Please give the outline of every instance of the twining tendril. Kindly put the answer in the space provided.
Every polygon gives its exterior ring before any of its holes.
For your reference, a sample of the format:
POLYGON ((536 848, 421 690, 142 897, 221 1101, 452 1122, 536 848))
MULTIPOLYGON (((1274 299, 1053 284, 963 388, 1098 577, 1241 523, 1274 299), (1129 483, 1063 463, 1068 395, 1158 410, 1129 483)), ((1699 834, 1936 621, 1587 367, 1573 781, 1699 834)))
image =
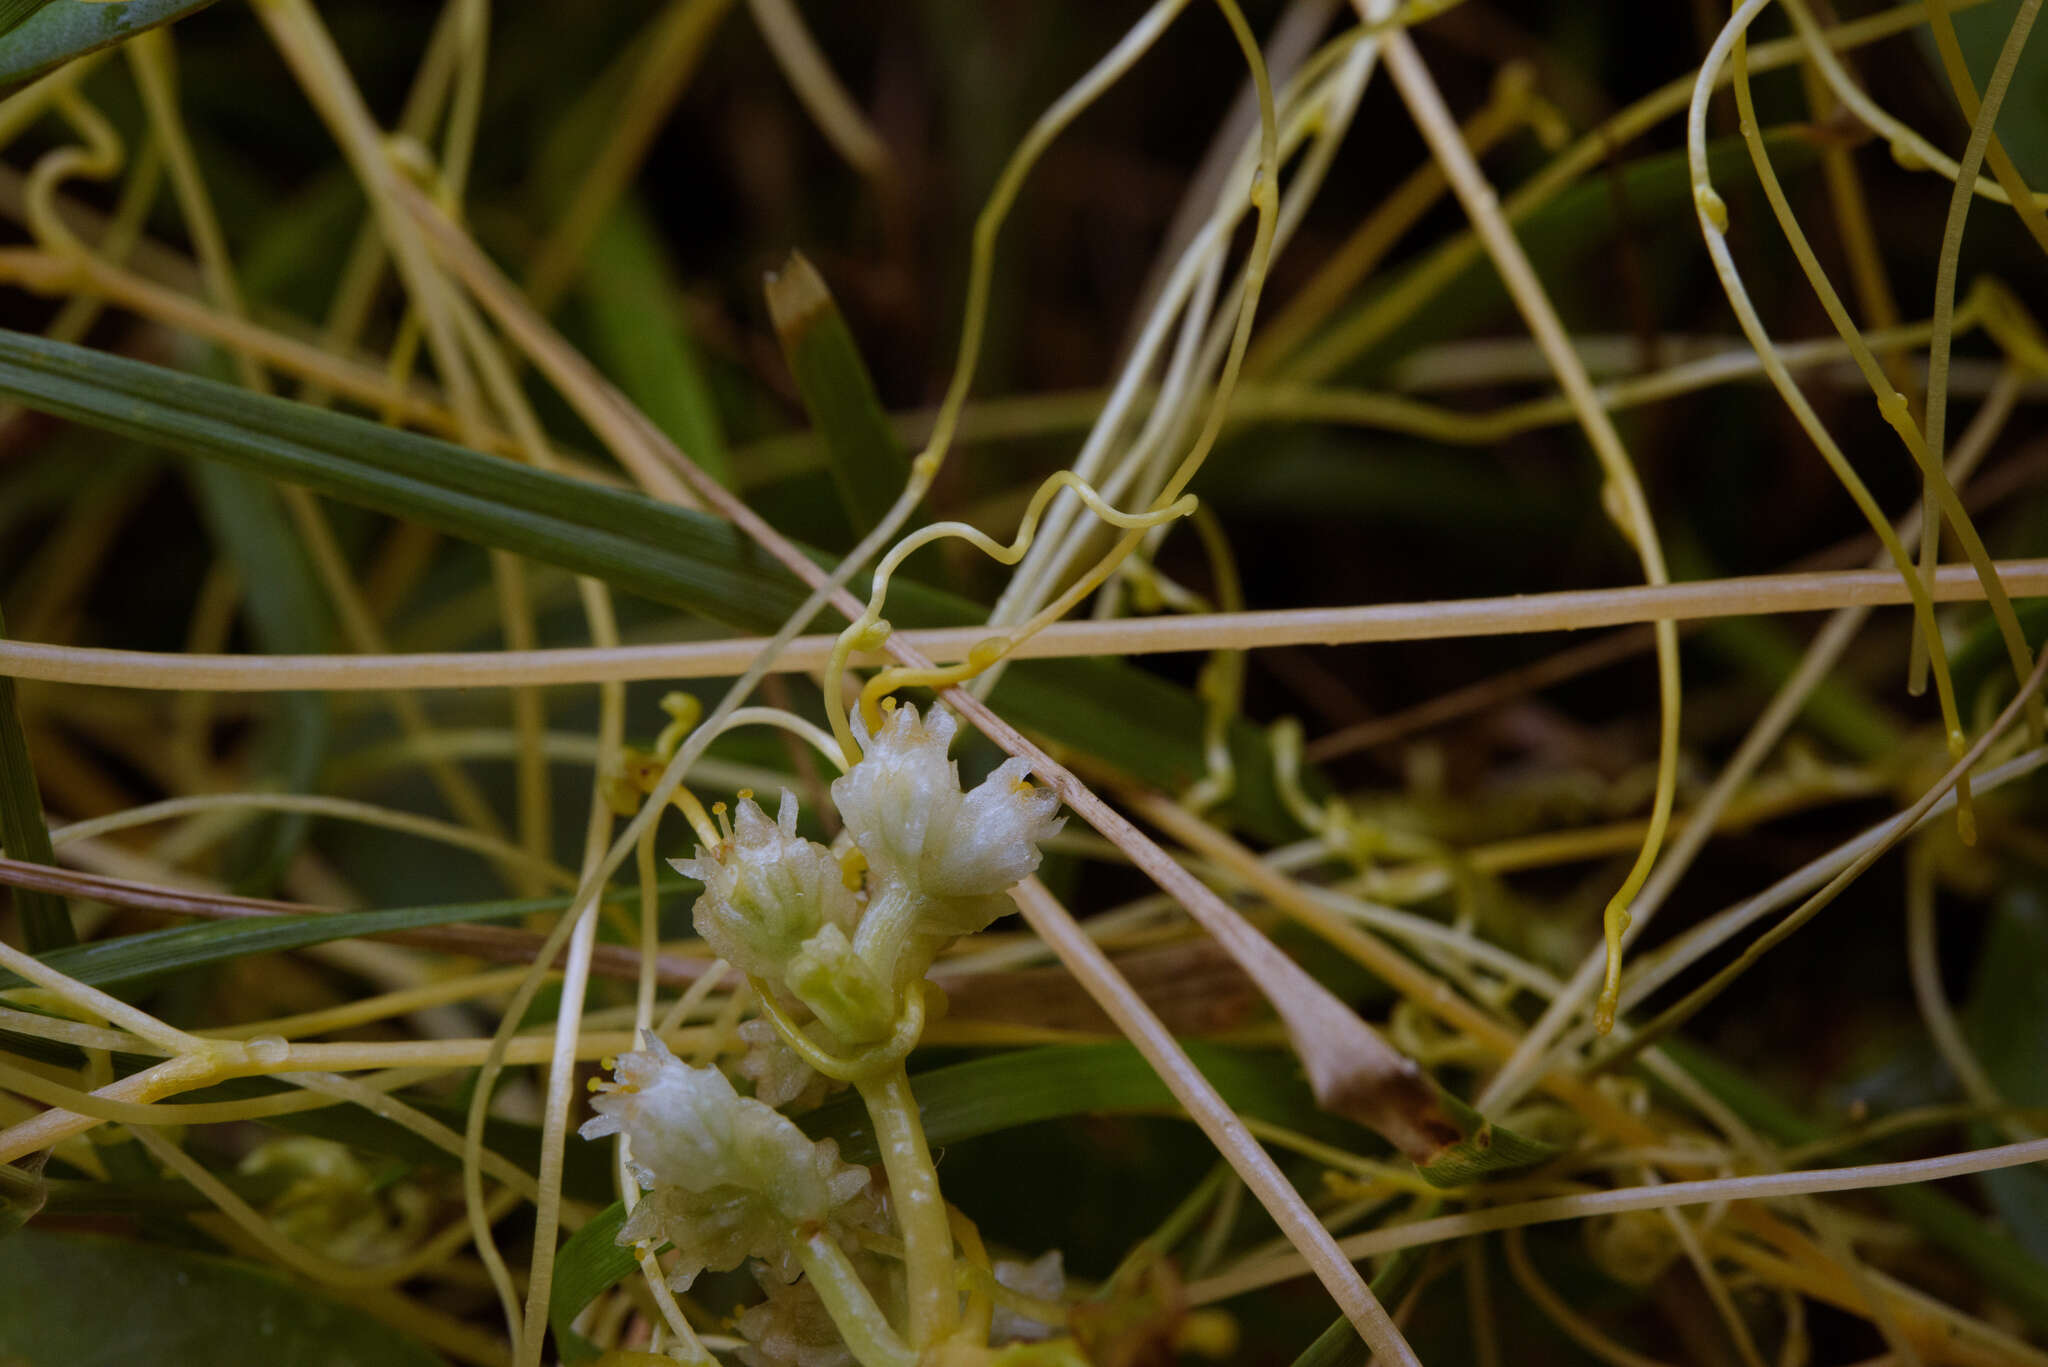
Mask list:
MULTIPOLYGON (((1104 523, 1124 529, 1148 529, 1188 516, 1197 504, 1193 495, 1182 496, 1164 508, 1142 513, 1124 513, 1104 503, 1092 488, 1070 471, 1062 470, 1048 477, 1034 493, 1013 540, 1006 546, 966 523, 951 521, 931 524, 903 538, 884 555, 873 574, 869 599, 862 613, 839 634, 827 672, 828 681, 841 678, 854 651, 879 649, 891 630, 881 615, 891 578, 903 561, 917 550, 946 538, 963 540, 999 563, 1014 565, 1030 547, 1047 503, 1062 488, 1071 489, 1104 523)), ((973 647, 968 660, 955 665, 925 669, 894 667, 879 671, 862 690, 860 703, 870 734, 881 730, 880 700, 885 694, 907 686, 944 688, 980 673, 998 661, 1024 633, 993 637, 973 647)), ((849 764, 860 757, 842 692, 828 684, 824 695, 832 730, 849 764)))

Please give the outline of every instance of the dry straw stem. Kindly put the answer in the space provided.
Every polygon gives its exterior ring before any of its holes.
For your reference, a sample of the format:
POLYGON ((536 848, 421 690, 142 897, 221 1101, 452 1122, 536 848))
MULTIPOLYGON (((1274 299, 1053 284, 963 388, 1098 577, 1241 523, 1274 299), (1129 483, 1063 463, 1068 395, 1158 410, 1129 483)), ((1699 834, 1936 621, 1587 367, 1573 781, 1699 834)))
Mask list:
MULTIPOLYGON (((402 186, 403 202, 448 264, 631 468, 659 469, 670 483, 679 480, 816 591, 832 580, 738 498, 710 479, 568 346, 496 274, 469 239, 421 194, 402 186)), ((1026 759, 1038 777, 1060 792, 1067 804, 1209 927, 1244 924, 1236 913, 1062 767, 974 698, 955 687, 942 695, 946 702, 1009 754, 1026 759)), ((1228 1107, 1153 1014, 1064 910, 1049 900, 1034 904, 1028 918, 1126 1034, 1151 1041, 1148 1057, 1177 1098, 1197 1116, 1230 1117, 1228 1107)), ((1256 1143, 1238 1143, 1228 1128, 1220 1129, 1226 1156, 1286 1230, 1299 1234, 1320 1278, 1363 1338, 1388 1362, 1413 1363, 1417 1360, 1353 1266, 1335 1253, 1334 1242, 1303 1200, 1256 1143)), ((1246 926, 1245 932, 1267 948, 1282 982, 1260 977, 1269 997, 1312 979, 1246 926)), ((892 638, 888 650, 903 667, 929 670, 933 662, 905 642, 892 638)), ((841 586, 828 599, 851 622, 863 613, 863 604, 841 586)), ((1354 1039, 1371 1030, 1339 1004, 1354 1039)), ((1266 961, 1245 965, 1258 977, 1266 961)))
MULTIPOLYGON (((1862 570, 1796 573, 1463 600, 1056 623, 1017 645, 1013 658, 1027 659, 1371 643, 1561 631, 1639 623, 1905 605, 1912 595, 1895 572, 1862 570)), ((0 668, 13 677, 61 683, 144 689, 261 692, 316 688, 330 691, 493 687, 734 676, 748 667, 766 642, 760 637, 678 644, 498 652, 423 652, 394 655, 212 655, 142 652, 0 640, 0 668)), ((962 661, 989 636, 985 627, 898 631, 891 640, 935 661, 962 661)), ((2014 600, 2048 596, 2048 558, 1997 561, 1998 576, 2014 600)), ((810 672, 827 665, 837 636, 797 637, 769 668, 776 673, 810 672)), ((1931 587, 1936 602, 1981 602, 1983 586, 1970 565, 1941 567, 1931 587)))
MULTIPOLYGON (((553 1030, 498 1041, 481 1037, 411 1041, 290 1043, 281 1049, 272 1046, 259 1057, 242 1041, 194 1038, 190 1049, 151 1067, 95 1089, 89 1097, 101 1103, 145 1103, 235 1078, 313 1072, 344 1072, 412 1068, 446 1071, 477 1068, 496 1054, 505 1066, 540 1064, 553 1059, 557 1048, 553 1030)), ((0 1162, 9 1162, 101 1124, 103 1119, 58 1107, 0 1132, 0 1162)), ((576 1060, 589 1061, 636 1048, 640 1037, 631 1029, 583 1032, 576 1045, 576 1060)), ((691 1049, 710 1035, 705 1027, 687 1027, 663 1036, 674 1049, 691 1049)), ((184 1123, 174 1116, 155 1118, 164 1123, 184 1123)), ((81 996, 75 984, 66 991, 81 996)))
MULTIPOLYGON (((1673 1182, 1546 1198, 1398 1225, 1344 1238, 1339 1244, 1346 1256, 1360 1259, 1488 1232, 1588 1217, 1734 1201, 1765 1200, 1920 1183, 2048 1161, 2048 1140, 2035 1140, 1931 1158, 1828 1169, 1673 1182)), ((1191 1304, 1208 1303, 1297 1277, 1305 1271, 1297 1258, 1283 1257, 1234 1269, 1187 1287, 1191 1304)))

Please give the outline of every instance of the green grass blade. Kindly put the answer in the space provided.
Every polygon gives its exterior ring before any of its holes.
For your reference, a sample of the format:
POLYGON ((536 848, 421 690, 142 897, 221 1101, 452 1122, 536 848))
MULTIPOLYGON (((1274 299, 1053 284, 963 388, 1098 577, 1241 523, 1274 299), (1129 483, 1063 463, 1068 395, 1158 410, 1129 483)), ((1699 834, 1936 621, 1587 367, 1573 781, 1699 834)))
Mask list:
MULTIPOLYGON (((0 395, 52 414, 418 522, 481 545, 509 550, 747 631, 772 631, 802 603, 805 587, 721 519, 469 451, 459 446, 171 370, 19 333, 0 331, 0 395)), ((993 700, 1015 723, 1101 759, 1151 785, 1177 792, 1207 770, 1201 750, 1203 707, 1191 692, 1116 660, 1025 661, 1007 673, 993 700)), ((1240 782, 1228 810, 1242 831, 1267 842, 1295 838, 1300 830, 1273 792, 1271 751, 1257 729, 1239 721, 1231 732, 1240 782)), ((901 627, 964 625, 983 620, 986 610, 963 598, 898 578, 891 590, 889 618, 901 627)))
MULTIPOLYGON (((0 845, 10 857, 53 866, 55 861, 43 807, 20 719, 12 677, 0 675, 0 845)), ((15 888, 12 895, 24 938, 32 954, 75 944, 76 936, 65 900, 54 894, 15 888)), ((0 640, 6 636, 5 619, 0 619, 0 640)))
MULTIPOLYGON (((2033 1108, 2048 1107, 2048 1073, 2041 1065, 2048 1056, 2048 976, 2041 971, 2048 962, 2048 885, 2038 880, 2014 886, 1996 900, 1968 1002, 1966 1024, 1979 1060, 2002 1098, 2010 1105, 2033 1108)), ((2048 1259, 2048 1174, 2035 1166, 1983 1173, 1977 1179, 1998 1218, 2037 1259, 2048 1259)), ((1975 1137, 1979 1143, 1998 1143, 2003 1137, 1988 1125, 1976 1127, 1975 1137)))
MULTIPOLYGON (((272 486, 245 473, 201 461, 193 466, 195 493, 214 540, 237 571, 249 622, 259 643, 272 654, 320 653, 331 648, 326 602, 303 547, 272 486)), ((274 714, 265 732, 257 765, 289 792, 310 792, 318 778, 332 739, 331 713, 324 694, 293 691, 273 700, 274 714)), ((228 853, 230 882, 239 893, 268 894, 303 844, 311 819, 301 812, 269 815, 237 835, 228 853)))
POLYGON ((0 0, 0 37, 11 32, 51 2, 51 0, 0 0))
POLYGON ((81 55, 115 45, 132 36, 206 7, 214 0, 49 0, 0 37, 0 86, 36 77, 81 55))
POLYGON ((732 466, 725 433, 712 390, 703 373, 678 303, 681 288, 646 213, 629 198, 605 222, 593 243, 580 279, 581 297, 591 330, 595 360, 633 402, 701 468, 729 488, 733 485, 732 466))
MULTIPOLYGON (((1364 1367, 1374 1359, 1372 1351, 1345 1316, 1339 1315, 1293 1363, 1293 1367, 1364 1367)), ((1369 1285, 1376 1298, 1390 1308, 1413 1288, 1421 1271, 1427 1247, 1410 1247, 1395 1251, 1369 1285)), ((1425 1218, 1434 1213, 1435 1206, 1432 1202, 1428 1209, 1418 1213, 1417 1218, 1425 1218)))
MULTIPOLYGON (((1046 1047, 1002 1053, 921 1073, 911 1079, 929 1142, 939 1146, 1038 1121, 1083 1114, 1180 1113, 1171 1091, 1132 1045, 1117 1043, 1046 1047)), ((1235 1110, 1328 1142, 1345 1145, 1367 1142, 1365 1132, 1319 1109, 1295 1062, 1276 1063, 1280 1056, 1183 1041, 1190 1057, 1235 1110)), ((859 1098, 847 1094, 797 1119, 807 1135, 836 1141, 848 1162, 873 1163, 881 1158, 859 1098)))
MULTIPOLYGON (((107 987, 258 954, 286 951, 337 940, 448 925, 502 920, 563 909, 567 899, 558 897, 414 908, 256 917, 242 920, 204 922, 52 950, 39 956, 43 963, 89 985, 107 987)), ((23 979, 0 970, 0 989, 23 986, 23 979)))
POLYGON ((1432 1185, 1444 1188, 1461 1187, 1490 1176, 1516 1171, 1542 1163, 1557 1155, 1557 1147, 1528 1137, 1486 1119, 1464 1102, 1439 1088, 1438 1095, 1445 1109, 1464 1135, 1460 1142, 1445 1149, 1426 1165, 1417 1164, 1419 1173, 1432 1185))
POLYGON ((831 471, 856 535, 864 535, 882 520, 909 478, 909 461, 894 434, 853 336, 821 276, 801 253, 793 253, 780 272, 770 275, 765 288, 769 308, 784 354, 815 429, 823 439, 831 471))
POLYGON ((0 1361, 93 1367, 273 1367, 288 1363, 376 1364, 380 1367, 446 1367, 438 1355, 364 1313, 248 1263, 113 1238, 29 1229, 0 1243, 0 1361), (119 1328, 110 1333, 110 1304, 119 1328))
POLYGON ((550 1299, 550 1322, 565 1361, 578 1362, 597 1356, 597 1350, 571 1328, 574 1318, 594 1299, 633 1272, 638 1262, 632 1250, 618 1246, 617 1237, 627 1217, 623 1204, 615 1202, 583 1225, 558 1251, 550 1299))

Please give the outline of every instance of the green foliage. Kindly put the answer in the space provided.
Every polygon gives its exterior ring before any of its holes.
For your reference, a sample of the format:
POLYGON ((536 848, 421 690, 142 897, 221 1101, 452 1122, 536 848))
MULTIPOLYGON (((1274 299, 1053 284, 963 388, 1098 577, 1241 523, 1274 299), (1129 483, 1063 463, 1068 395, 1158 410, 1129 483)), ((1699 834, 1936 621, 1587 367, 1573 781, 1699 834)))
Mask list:
MULTIPOLYGON (((2013 74, 1996 126, 1996 133, 2025 181, 2037 190, 2048 177, 2048 64, 2041 61, 2038 49, 2024 56, 2013 74)), ((1952 20, 1960 47, 1981 95, 2018 9, 2018 0, 1997 0, 1967 9, 1958 6, 1952 20)), ((1920 37, 1932 70, 1932 79, 1948 88, 1931 36, 1923 31, 1920 37)), ((1957 115, 1958 128, 1950 136, 1958 148, 1965 137, 1957 115)))
POLYGON ((909 463, 891 428, 857 344, 824 280, 802 253, 794 253, 768 282, 765 291, 783 353, 816 431, 822 438, 831 472, 856 535, 864 535, 881 521, 909 479, 909 463))
MULTIPOLYGON (((2048 1109, 2048 1073, 2041 1065, 2048 1056, 2048 977, 2041 971, 2048 962, 2048 888, 2037 880, 2011 886, 1995 903, 1965 1017, 1978 1059, 2003 1100, 2013 1107, 2048 1109)), ((2001 1222, 2033 1256, 2037 1266, 2048 1270, 2048 1176, 2037 1167, 2019 1167, 1980 1175, 1977 1179, 2001 1222)), ((1980 1143, 1994 1143, 2001 1137, 1991 1126, 1978 1126, 1974 1135, 1980 1143)))
MULTIPOLYGON (((0 393, 38 410, 285 482, 580 573, 731 626, 772 631, 801 604, 804 587, 720 518, 482 455, 459 446, 166 369, 22 334, 0 332, 0 393)), ((1090 752, 1149 783, 1177 791, 1205 771, 1200 747, 1202 704, 1191 693, 1113 659, 1025 662, 1008 672, 994 699, 1016 723, 1090 752)), ((1264 839, 1288 838, 1297 829, 1272 788, 1270 753, 1257 730, 1239 721, 1230 736, 1242 779, 1231 808, 1248 831, 1264 839)), ((899 626, 962 625, 986 615, 967 600, 898 579, 892 588, 888 615, 899 626)))
POLYGON ((144 1360, 156 1367, 445 1367, 440 1356, 362 1313, 246 1263, 104 1237, 26 1230, 0 1241, 0 1359, 24 1367, 133 1367, 144 1360), (109 1314, 118 1315, 119 1333, 109 1333, 109 1314))
POLYGON ((0 84, 12 83, 43 74, 75 58, 114 45, 147 30, 207 7, 214 0, 10 0, 14 15, 12 27, 0 32, 0 84), (21 17, 20 11, 32 8, 33 12, 21 17))
POLYGON ((654 227, 641 205, 628 199, 605 221, 592 245, 580 279, 581 296, 592 334, 594 358, 634 404, 706 473, 729 486, 735 476, 715 396, 705 376, 680 305, 681 291, 654 227))
POLYGON ((1523 1136, 1484 1117, 1457 1098, 1438 1089, 1445 1110, 1461 1130, 1463 1138, 1428 1163, 1417 1165, 1422 1176, 1434 1186, 1452 1189, 1493 1176, 1541 1164, 1558 1154, 1556 1146, 1523 1136))
MULTIPOLYGON (((40 956, 44 963, 95 987, 118 985, 262 953, 277 952, 345 939, 439 926, 519 918, 566 907, 566 898, 542 898, 513 901, 372 911, 254 917, 249 919, 207 922, 125 936, 53 950, 40 956)), ((16 976, 0 970, 0 987, 21 985, 16 976)))
MULTIPOLYGON (((273 487, 258 477, 218 465, 198 461, 191 470, 196 493, 213 538, 242 583, 253 635, 268 652, 284 654, 318 653, 332 647, 326 603, 304 548, 273 487)), ((324 695, 297 691, 276 699, 274 720, 266 738, 262 766, 287 793, 311 791, 327 757, 332 738, 331 708, 324 695)), ((231 860, 236 887, 251 894, 267 894, 304 842, 311 818, 302 813, 283 813, 265 818, 238 838, 231 860)))

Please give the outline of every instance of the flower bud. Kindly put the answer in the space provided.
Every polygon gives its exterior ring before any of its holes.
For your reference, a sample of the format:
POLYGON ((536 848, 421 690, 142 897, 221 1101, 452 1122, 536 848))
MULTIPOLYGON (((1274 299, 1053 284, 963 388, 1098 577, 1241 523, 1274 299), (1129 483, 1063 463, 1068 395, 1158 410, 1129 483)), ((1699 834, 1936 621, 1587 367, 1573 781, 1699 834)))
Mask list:
POLYGON ((785 980, 789 988, 833 1034, 849 1044, 867 1043, 886 1037, 893 1028, 898 1004, 892 983, 885 981, 857 954, 851 942, 836 926, 828 925, 811 937, 789 961, 785 980))

